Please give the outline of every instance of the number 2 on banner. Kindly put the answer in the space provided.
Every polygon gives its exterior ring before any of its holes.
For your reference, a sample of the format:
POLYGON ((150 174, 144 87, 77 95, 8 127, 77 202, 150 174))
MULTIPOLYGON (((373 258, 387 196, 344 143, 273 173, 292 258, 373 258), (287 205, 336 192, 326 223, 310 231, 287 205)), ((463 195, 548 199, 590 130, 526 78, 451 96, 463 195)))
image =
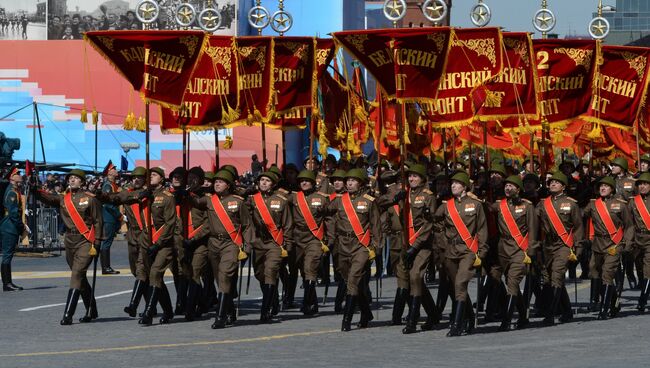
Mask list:
POLYGON ((547 51, 538 51, 537 54, 538 65, 537 66, 538 69, 548 69, 549 67, 547 63, 549 58, 549 55, 547 51))

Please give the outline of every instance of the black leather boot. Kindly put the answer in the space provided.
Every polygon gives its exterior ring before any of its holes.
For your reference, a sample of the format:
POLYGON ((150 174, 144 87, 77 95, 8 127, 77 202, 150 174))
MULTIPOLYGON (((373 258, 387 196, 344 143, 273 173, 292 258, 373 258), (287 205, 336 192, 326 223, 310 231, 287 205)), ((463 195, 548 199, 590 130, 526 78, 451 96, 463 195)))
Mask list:
POLYGON ((161 307, 163 311, 163 316, 159 320, 159 324, 165 324, 170 323, 173 318, 175 314, 172 305, 171 299, 167 288, 165 284, 163 283, 160 294, 159 300, 161 307))
POLYGON ((218 329, 223 328, 226 326, 228 310, 228 307, 230 303, 230 294, 219 293, 219 309, 214 322, 212 325, 212 329, 218 329))
POLYGON ((590 290, 590 299, 589 312, 594 312, 599 311, 600 294, 601 290, 602 280, 598 278, 599 279, 591 279, 590 290))
POLYGON ((562 314, 559 320, 562 323, 566 323, 572 321, 573 317, 573 311, 567 289, 564 286, 561 291, 561 300, 562 314))
POLYGON ((186 303, 185 306, 185 321, 192 321, 195 319, 197 308, 197 299, 200 292, 201 286, 192 280, 189 280, 186 303))
POLYGON ((604 285, 604 296, 597 319, 601 320, 605 320, 609 318, 609 310, 611 306, 614 293, 615 293, 616 289, 613 285, 604 285))
POLYGON ((229 293, 227 309, 228 312, 226 318, 226 325, 233 325, 237 320, 237 315, 238 311, 236 305, 235 307, 234 299, 238 297, 237 282, 236 276, 231 284, 231 292, 229 293))
POLYGON ((95 298, 92 295, 92 290, 89 284, 86 288, 82 289, 81 293, 81 297, 86 308, 86 314, 78 320, 81 323, 85 323, 90 322, 98 317, 96 302, 95 298))
POLYGON ((440 277, 439 282, 438 290, 436 298, 436 302, 438 315, 438 320, 442 320, 442 315, 446 306, 447 301, 449 296, 450 281, 445 277, 440 277))
POLYGON ((346 297, 347 289, 345 282, 341 279, 338 283, 336 295, 335 299, 334 310, 336 314, 340 314, 343 313, 343 303, 346 297))
POLYGON ((402 318, 406 303, 408 289, 397 288, 395 296, 392 314, 392 318, 391 325, 402 325, 402 318))
POLYGON ((510 330, 511 324, 512 319, 517 301, 517 296, 512 295, 508 295, 506 304, 506 308, 505 315, 499 328, 499 331, 506 331, 510 330))
POLYGON ((527 327, 529 323, 528 315, 526 305, 525 298, 519 292, 517 299, 516 307, 517 307, 518 314, 518 318, 516 328, 519 329, 523 329, 527 327))
MULTIPOLYGON (((273 289, 273 293, 271 294, 270 305, 270 315, 272 316, 276 316, 279 314, 280 308, 280 297, 278 288, 274 286, 273 289)), ((291 301, 291 308, 293 308, 293 301, 291 301)))
POLYGON ((477 310, 480 312, 484 311, 485 303, 492 288, 492 279, 487 275, 481 277, 480 282, 481 280, 481 289, 479 293, 479 297, 477 301, 477 310))
POLYGON ((303 283, 303 304, 301 309, 302 313, 306 316, 312 316, 317 313, 318 313, 317 298, 315 298, 316 292, 315 293, 316 285, 316 281, 305 280, 303 283))
POLYGON ((100 261, 102 270, 102 274, 105 275, 119 274, 120 272, 116 270, 112 269, 110 259, 110 248, 106 249, 104 249, 100 250, 100 261))
POLYGON ((648 298, 650 291, 650 280, 646 279, 643 279, 641 285, 641 292, 638 303, 637 308, 641 313, 645 312, 646 307, 648 298))
POLYGON ((402 330, 403 334, 409 334, 417 332, 417 324, 419 320, 420 315, 421 297, 419 296, 412 296, 410 306, 411 308, 406 325, 402 330))
POLYGON ((451 323, 449 332, 447 333, 447 337, 460 336, 462 331, 463 322, 463 318, 465 313, 465 301, 456 301, 456 304, 454 312, 454 318, 451 323))
POLYGON ((371 299, 370 295, 367 290, 360 288, 360 292, 357 299, 360 312, 360 319, 357 325, 358 328, 367 328, 369 324, 374 318, 371 309, 371 299))
POLYGON ((67 297, 66 304, 63 317, 60 322, 61 325, 71 325, 72 321, 76 308, 80 294, 80 289, 70 289, 67 297))
POLYGON ((341 331, 347 332, 351 330, 351 323, 355 310, 357 297, 350 295, 346 295, 345 301, 345 305, 343 313, 343 317, 341 331))
POLYGON ((18 291, 23 290, 23 288, 14 284, 13 285, 12 279, 11 264, 2 264, 0 267, 1 272, 0 272, 3 284, 3 291, 18 291))
POLYGON ((421 329, 425 331, 432 330, 440 321, 439 317, 439 313, 437 310, 436 305, 431 294, 426 286, 423 290, 423 293, 421 301, 423 307, 427 315, 427 318, 424 324, 421 325, 421 329))
POLYGON ((561 288, 551 287, 551 303, 547 307, 546 312, 546 316, 543 322, 546 326, 551 326, 555 324, 555 312, 558 308, 561 298, 562 291, 561 288))
POLYGON ((463 327, 462 334, 471 334, 475 327, 475 318, 474 309, 470 306, 472 306, 471 299, 468 294, 465 304, 465 314, 463 323, 463 327))
POLYGON ((623 261, 626 274, 630 290, 635 290, 639 288, 634 270, 635 265, 634 260, 632 254, 625 254, 621 257, 623 257, 623 261))
POLYGON ((162 289, 149 286, 149 297, 147 300, 144 312, 143 312, 141 317, 138 322, 139 324, 146 325, 151 325, 153 316, 153 310, 157 304, 162 289))
POLYGON ((139 304, 143 294, 146 288, 146 284, 142 281, 136 279, 133 289, 130 301, 128 306, 124 307, 124 312, 128 314, 131 317, 136 317, 139 304))
POLYGON ((260 322, 267 323, 272 322, 272 312, 271 312, 273 300, 277 290, 275 286, 270 284, 262 284, 263 298, 262 305, 261 307, 260 322))
POLYGON ((186 310, 186 306, 188 287, 188 280, 183 276, 178 277, 176 291, 177 291, 175 309, 174 307, 173 314, 176 315, 184 315, 186 310))
MULTIPOLYGON (((145 304, 149 300, 151 296, 151 292, 153 288, 150 286, 148 282, 145 282, 144 290, 144 294, 145 304)), ((152 317, 158 316, 157 315, 157 301, 153 306, 152 313, 152 317)), ((139 317, 142 317, 144 315, 144 311, 139 314, 139 317)))

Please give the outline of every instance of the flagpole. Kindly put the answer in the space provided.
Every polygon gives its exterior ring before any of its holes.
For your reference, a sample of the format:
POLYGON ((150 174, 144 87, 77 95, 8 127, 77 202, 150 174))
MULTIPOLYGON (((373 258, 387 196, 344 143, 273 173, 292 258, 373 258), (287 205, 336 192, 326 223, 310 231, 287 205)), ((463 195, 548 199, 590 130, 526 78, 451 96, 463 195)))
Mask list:
POLYGON ((218 140, 218 129, 216 128, 214 128, 214 134, 215 140, 214 138, 215 156, 215 166, 216 166, 215 170, 218 170, 220 166, 220 156, 218 140))
MULTIPOLYGON (((150 120, 150 104, 147 100, 145 103, 145 142, 146 170, 147 176, 146 181, 148 190, 151 190, 150 161, 150 134, 149 130, 150 120)), ((151 247, 152 243, 152 218, 150 214, 149 216, 145 216, 146 227, 148 236, 147 237, 148 247, 151 247)), ((148 215, 151 213, 151 200, 147 200, 148 215)))
POLYGON ((94 124, 94 136, 95 150, 94 154, 95 154, 94 160, 95 158, 94 165, 94 172, 96 176, 98 172, 98 123, 99 122, 95 123, 94 119, 92 119, 94 124))
POLYGON ((187 133, 185 125, 183 125, 182 128, 182 164, 184 169, 187 169, 187 142, 186 144, 187 138, 187 133))

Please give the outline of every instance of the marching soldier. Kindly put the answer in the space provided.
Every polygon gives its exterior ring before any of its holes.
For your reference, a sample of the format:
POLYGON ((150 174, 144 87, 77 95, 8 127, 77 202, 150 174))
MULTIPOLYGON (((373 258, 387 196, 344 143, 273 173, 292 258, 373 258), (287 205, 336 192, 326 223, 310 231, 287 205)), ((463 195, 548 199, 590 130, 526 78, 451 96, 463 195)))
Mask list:
MULTIPOLYGON (((334 279, 337 283, 337 289, 335 299, 334 309, 337 314, 342 313, 343 309, 343 303, 347 292, 346 289, 346 284, 343 278, 339 258, 339 250, 336 242, 333 242, 333 239, 328 239, 329 247, 332 258, 334 273, 334 279)), ((346 172, 337 168, 329 177, 329 202, 331 203, 338 197, 342 195, 346 192, 345 178, 346 172)), ((326 220, 326 230, 334 227, 333 216, 329 216, 326 220)), ((327 271, 329 274, 329 269, 327 271)))
POLYGON ((264 171, 258 178, 259 192, 248 198, 249 213, 251 211, 253 229, 255 236, 252 242, 255 254, 254 260, 255 276, 260 283, 263 294, 263 299, 260 317, 260 322, 267 323, 272 321, 271 307, 277 290, 278 276, 282 258, 287 257, 287 252, 292 248, 292 233, 293 223, 288 198, 279 192, 274 192, 273 188, 278 178, 274 173, 264 171))
MULTIPOLYGON (((611 174, 614 178, 616 182, 616 196, 628 201, 635 195, 635 181, 633 177, 628 174, 628 161, 622 157, 617 157, 610 162, 611 170, 611 174)), ((623 267, 618 273, 625 271, 629 285, 631 289, 637 289, 638 285, 638 281, 634 272, 634 254, 623 254, 622 259, 623 267)), ((623 276, 619 276, 618 288, 623 289, 623 276)))
POLYGON ((643 273, 644 277, 641 284, 641 292, 638 304, 637 309, 643 313, 646 308, 648 297, 650 293, 650 282, 648 278, 650 275, 650 194, 650 173, 644 172, 636 179, 636 184, 639 194, 630 201, 629 206, 632 219, 634 226, 629 227, 630 231, 626 231, 626 242, 633 246, 634 250, 639 253, 639 257, 643 259, 643 273))
MULTIPOLYGON (((209 260, 207 242, 208 244, 209 225, 206 223, 207 219, 207 214, 204 209, 193 207, 184 209, 183 217, 186 222, 186 226, 183 244, 183 255, 182 264, 185 268, 185 275, 188 283, 187 292, 187 298, 185 304, 185 321, 193 321, 197 314, 197 307, 201 292, 201 278, 204 273, 209 260)), ((202 186, 204 184, 205 174, 201 167, 193 167, 188 172, 188 190, 199 198, 205 197, 205 192, 202 186)), ((186 202, 189 207, 191 204, 191 200, 186 202)))
POLYGON ((620 252, 627 252, 625 238, 625 230, 629 232, 632 228, 632 221, 627 202, 620 198, 615 198, 616 183, 612 177, 604 177, 599 182, 599 198, 591 200, 585 209, 584 216, 589 219, 589 231, 588 238, 591 242, 592 254, 590 264, 590 277, 598 282, 602 282, 604 298, 600 308, 598 319, 604 319, 615 316, 618 311, 616 307, 618 303, 615 296, 615 275, 620 263, 620 252))
POLYGON ((381 228, 379 211, 374 198, 366 193, 362 188, 368 181, 367 173, 364 169, 354 168, 346 173, 346 183, 347 191, 337 198, 330 204, 331 226, 327 228, 330 248, 338 247, 339 256, 339 265, 342 276, 346 283, 346 300, 341 331, 351 331, 351 322, 357 303, 361 312, 361 316, 358 328, 366 328, 373 317, 370 307, 369 295, 366 293, 369 262, 374 259, 376 249, 380 249, 381 239, 381 228))
POLYGON ((21 236, 25 231, 25 225, 22 220, 23 202, 21 191, 23 184, 23 180, 17 168, 13 167, 10 171, 7 176, 9 183, 5 190, 3 197, 3 202, 4 212, 0 221, 0 226, 2 250, 1 274, 3 286, 3 291, 12 291, 23 290, 23 288, 14 284, 12 278, 11 264, 15 251, 17 245, 21 236))
POLYGON ((139 196, 144 190, 146 171, 145 167, 137 167, 131 172, 132 180, 132 184, 130 188, 126 190, 117 192, 105 192, 102 190, 96 197, 103 202, 108 202, 114 205, 124 205, 124 211, 127 217, 128 225, 126 236, 127 242, 129 264, 132 275, 136 278, 130 300, 129 305, 124 308, 124 312, 132 317, 136 317, 137 313, 137 309, 141 299, 145 292, 148 294, 148 273, 138 273, 139 264, 138 259, 142 248, 145 246, 144 231, 146 224, 142 221, 141 214, 143 204, 140 203, 139 196))
POLYGON ((291 205, 293 209, 293 242, 296 253, 296 262, 304 278, 303 285, 304 293, 302 311, 304 315, 310 316, 318 313, 318 299, 316 291, 316 283, 319 265, 323 256, 328 256, 329 249, 325 244, 325 223, 324 218, 329 202, 329 196, 316 190, 316 178, 314 172, 307 170, 302 170, 297 178, 301 190, 291 195, 291 205))
POLYGON ((520 177, 515 175, 508 177, 505 181, 505 198, 497 201, 493 206, 498 214, 497 218, 500 235, 498 243, 498 250, 499 260, 506 280, 507 292, 507 301, 504 316, 499 331, 506 331, 510 329, 511 322, 515 306, 518 310, 519 318, 517 325, 518 329, 524 328, 528 323, 526 309, 527 301, 522 297, 519 286, 522 280, 527 275, 527 268, 531 261, 529 254, 534 254, 536 242, 536 231, 538 225, 534 205, 528 200, 520 198, 519 194, 523 189, 523 183, 520 177))
POLYGON ((197 209, 204 211, 207 217, 204 227, 209 233, 207 247, 209 262, 219 289, 219 306, 212 329, 225 328, 227 321, 228 313, 234 313, 233 295, 232 291, 236 282, 237 269, 239 261, 245 260, 247 256, 243 250, 244 243, 249 244, 252 240, 249 228, 250 221, 249 210, 243 198, 230 192, 235 180, 230 171, 223 169, 214 174, 214 194, 195 197, 191 197, 192 205, 197 209))
POLYGON ((474 327, 474 315, 470 298, 467 289, 470 281, 475 273, 475 268, 481 267, 481 259, 487 256, 487 224, 482 202, 468 192, 470 181, 468 174, 461 171, 453 175, 451 179, 451 190, 453 198, 443 202, 441 206, 437 209, 434 217, 437 222, 441 222, 447 244, 446 257, 446 265, 451 281, 454 285, 455 299, 454 317, 447 336, 459 336, 464 332, 470 334, 474 327))
POLYGON ((173 238, 174 242, 173 254, 173 258, 171 266, 176 294, 176 300, 174 314, 177 315, 184 314, 186 310, 186 303, 189 281, 190 269, 191 265, 188 264, 188 258, 185 257, 185 251, 184 242, 187 236, 187 226, 189 206, 187 199, 186 182, 187 184, 187 170, 182 167, 176 167, 169 175, 169 179, 173 187, 168 191, 174 196, 175 202, 176 225, 173 238))
POLYGON ((415 333, 420 314, 420 307, 423 306, 427 315, 427 319, 421 329, 430 331, 439 321, 434 300, 424 282, 424 275, 430 262, 432 245, 433 215, 436 211, 436 199, 433 193, 427 187, 426 167, 421 164, 413 164, 407 171, 408 175, 409 189, 405 195, 408 195, 409 207, 407 222, 408 242, 408 246, 404 254, 403 267, 407 270, 409 279, 411 305, 407 323, 403 330, 404 334, 415 333))
POLYGON ((148 246, 145 250, 141 250, 141 258, 146 257, 145 264, 150 265, 149 272, 150 292, 143 315, 138 324, 151 325, 155 306, 159 302, 163 310, 163 315, 159 321, 160 325, 168 323, 173 319, 174 313, 169 293, 163 279, 166 270, 173 263, 175 241, 174 237, 177 224, 174 195, 163 186, 165 175, 163 168, 155 167, 150 170, 150 186, 146 192, 140 194, 142 198, 146 198, 150 203, 144 203, 141 207, 141 221, 151 224, 150 232, 146 226, 143 235, 148 246))
POLYGON ((553 325, 555 312, 558 306, 562 306, 562 315, 559 321, 563 323, 569 322, 573 317, 568 293, 564 284, 565 275, 569 261, 576 262, 577 246, 575 239, 583 239, 583 223, 581 214, 576 200, 566 195, 564 191, 568 182, 566 175, 560 172, 556 172, 549 178, 549 186, 550 196, 540 202, 537 207, 538 216, 542 222, 542 228, 544 235, 543 251, 549 279, 545 280, 545 284, 551 287, 550 303, 547 308, 544 323, 548 325, 553 325))
POLYGON ((100 202, 90 193, 82 191, 81 187, 85 180, 85 173, 81 170, 73 169, 65 176, 69 187, 63 195, 48 193, 44 191, 36 191, 37 198, 46 204, 60 208, 60 216, 66 227, 66 232, 64 238, 66 260, 71 270, 70 286, 61 325, 71 325, 77 304, 80 294, 86 308, 86 316, 81 318, 79 322, 89 322, 98 316, 95 300, 92 296, 91 286, 86 276, 87 270, 101 243, 102 230, 102 210, 100 202))

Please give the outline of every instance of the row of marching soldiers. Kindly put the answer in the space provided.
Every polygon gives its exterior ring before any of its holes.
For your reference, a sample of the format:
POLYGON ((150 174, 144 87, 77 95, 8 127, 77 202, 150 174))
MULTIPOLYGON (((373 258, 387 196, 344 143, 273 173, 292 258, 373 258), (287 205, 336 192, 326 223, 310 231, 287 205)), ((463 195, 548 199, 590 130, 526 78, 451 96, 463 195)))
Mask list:
MULTIPOLYGON (((486 299, 499 301, 501 330, 510 330, 515 309, 518 313, 517 328, 527 327, 529 304, 533 294, 545 324, 553 324, 559 311, 561 323, 572 320, 571 304, 565 282, 566 269, 589 247, 591 251, 592 306, 601 320, 616 315, 620 307, 621 286, 616 287, 617 272, 621 271, 621 254, 633 252, 644 261, 644 275, 650 275, 650 215, 649 211, 650 173, 644 173, 634 180, 626 175, 601 177, 596 184, 598 195, 582 209, 566 192, 573 179, 558 171, 549 176, 545 187, 540 187, 538 177, 532 196, 526 184, 534 174, 508 176, 505 169, 496 165, 488 171, 494 199, 480 198, 472 192, 474 185, 465 171, 457 169, 450 177, 440 172, 430 184, 426 166, 412 163, 407 169, 407 190, 402 190, 396 171, 383 171, 377 187, 364 168, 328 169, 325 174, 303 169, 296 177, 297 186, 289 191, 278 185, 284 178, 276 167, 258 176, 256 186, 245 191, 237 187, 237 171, 229 165, 214 173, 205 173, 198 166, 187 171, 178 167, 167 178, 162 168, 151 168, 148 187, 145 168, 137 167, 132 173, 132 184, 126 191, 88 193, 81 190, 85 174, 75 169, 67 175, 68 189, 63 195, 36 193, 42 201, 59 206, 67 230, 65 235, 66 257, 72 271, 69 294, 61 324, 70 324, 80 294, 87 308, 82 323, 97 318, 97 308, 86 275, 94 246, 102 242, 101 202, 124 206, 128 222, 129 263, 136 280, 126 313, 135 318, 142 297, 147 301, 138 323, 151 325, 158 303, 163 310, 159 323, 169 323, 176 314, 184 314, 186 320, 192 320, 209 309, 216 280, 218 306, 213 328, 221 328, 236 322, 236 299, 241 292, 241 275, 245 259, 251 263, 263 294, 260 322, 273 322, 279 305, 278 280, 282 277, 285 291, 291 295, 291 277, 281 274, 299 269, 304 281, 303 314, 318 314, 317 280, 320 266, 332 254, 335 275, 340 278, 335 305, 343 312, 342 331, 350 331, 356 308, 360 310, 359 328, 367 327, 371 320, 370 264, 386 245, 390 248, 390 264, 398 282, 391 322, 401 324, 406 305, 409 311, 403 333, 415 333, 422 308, 428 316, 421 329, 433 329, 439 323, 448 297, 452 300, 449 337, 472 332, 477 317, 467 287, 474 276, 493 280, 492 287, 480 287, 475 306, 479 309, 486 299), (437 301, 431 295, 423 279, 434 265, 440 276, 437 301), (168 267, 172 269, 177 296, 175 309, 163 278, 168 267), (623 195, 631 179, 636 189, 626 199, 623 195), (505 298, 492 291, 504 287, 505 298), (171 190, 164 185, 165 179, 171 180, 171 190), (525 277, 524 292, 519 288, 525 277)), ((638 308, 644 312, 649 288, 648 279, 643 277, 638 308)))

